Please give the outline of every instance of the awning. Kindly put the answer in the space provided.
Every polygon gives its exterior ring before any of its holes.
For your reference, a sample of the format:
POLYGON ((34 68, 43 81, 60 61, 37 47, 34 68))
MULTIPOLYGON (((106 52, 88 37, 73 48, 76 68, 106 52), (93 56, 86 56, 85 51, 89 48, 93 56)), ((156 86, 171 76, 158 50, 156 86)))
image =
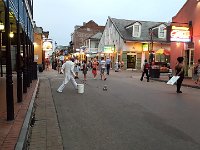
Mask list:
POLYGON ((159 49, 154 53, 159 54, 170 55, 170 51, 165 49, 159 49))

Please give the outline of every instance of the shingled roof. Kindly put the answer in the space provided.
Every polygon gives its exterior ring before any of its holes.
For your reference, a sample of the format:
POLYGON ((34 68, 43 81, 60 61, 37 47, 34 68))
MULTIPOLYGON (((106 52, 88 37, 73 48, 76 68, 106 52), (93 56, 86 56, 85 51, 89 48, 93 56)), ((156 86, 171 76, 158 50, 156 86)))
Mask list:
MULTIPOLYGON (((161 24, 169 25, 169 23, 163 22, 144 21, 134 20, 129 20, 121 19, 111 18, 109 17, 111 21, 117 30, 120 36, 126 41, 150 41, 149 29, 154 28, 160 25, 161 24), (139 22, 142 25, 141 30, 141 36, 139 37, 133 37, 132 34, 132 28, 125 28, 127 27, 135 23, 135 22, 139 22)), ((162 39, 158 38, 155 36, 153 36, 153 40, 156 41, 160 42, 164 42, 168 41, 166 39, 162 39)))

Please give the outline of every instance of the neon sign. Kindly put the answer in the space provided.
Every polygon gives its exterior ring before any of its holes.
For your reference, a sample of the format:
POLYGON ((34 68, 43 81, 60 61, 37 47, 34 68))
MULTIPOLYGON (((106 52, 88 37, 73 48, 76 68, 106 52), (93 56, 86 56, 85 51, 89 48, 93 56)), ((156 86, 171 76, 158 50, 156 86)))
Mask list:
POLYGON ((170 41, 181 42, 189 42, 191 41, 191 37, 189 27, 182 27, 172 26, 171 32, 170 35, 170 41))

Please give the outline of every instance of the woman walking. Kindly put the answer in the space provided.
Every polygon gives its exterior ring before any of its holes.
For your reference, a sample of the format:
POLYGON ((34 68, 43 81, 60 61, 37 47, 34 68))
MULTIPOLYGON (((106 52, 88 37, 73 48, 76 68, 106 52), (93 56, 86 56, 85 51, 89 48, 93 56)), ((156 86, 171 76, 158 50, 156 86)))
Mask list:
POLYGON ((179 79, 177 81, 177 91, 175 92, 179 93, 182 93, 181 89, 180 91, 182 83, 182 82, 184 78, 184 67, 183 62, 184 58, 182 57, 178 57, 177 60, 178 62, 176 66, 175 67, 176 76, 179 76, 179 79))
POLYGON ((84 81, 86 81, 86 77, 88 69, 87 67, 87 63, 85 59, 83 62, 83 70, 82 70, 84 77, 84 81))
POLYGON ((92 64, 92 73, 94 77, 94 79, 96 79, 97 73, 98 63, 96 58, 94 58, 92 64))

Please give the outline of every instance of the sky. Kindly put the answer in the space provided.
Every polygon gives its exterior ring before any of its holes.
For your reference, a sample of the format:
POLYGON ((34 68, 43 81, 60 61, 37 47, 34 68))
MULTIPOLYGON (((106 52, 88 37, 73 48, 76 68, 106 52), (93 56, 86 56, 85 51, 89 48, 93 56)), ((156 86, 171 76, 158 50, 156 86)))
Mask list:
POLYGON ((170 22, 173 16, 175 16, 185 3, 188 0, 34 0, 33 4, 34 10, 33 14, 33 18, 36 23, 37 27, 42 27, 44 31, 49 31, 49 38, 50 38, 59 45, 68 45, 71 40, 71 35, 74 31, 74 26, 79 25, 83 25, 83 22, 89 22, 91 19, 99 25, 104 26, 109 16, 112 18, 132 20, 153 21, 157 21, 170 22))

